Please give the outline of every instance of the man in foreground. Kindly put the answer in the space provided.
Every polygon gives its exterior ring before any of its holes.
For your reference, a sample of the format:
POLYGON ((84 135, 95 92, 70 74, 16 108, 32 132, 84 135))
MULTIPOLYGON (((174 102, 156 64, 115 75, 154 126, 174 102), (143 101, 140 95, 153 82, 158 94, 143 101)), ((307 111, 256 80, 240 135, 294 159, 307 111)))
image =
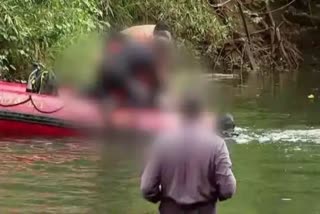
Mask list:
POLYGON ((231 162, 226 144, 222 139, 204 127, 200 121, 202 110, 202 106, 197 97, 188 96, 181 105, 182 117, 180 128, 177 130, 168 134, 164 134, 154 143, 150 158, 144 171, 141 180, 141 190, 145 199, 153 203, 160 202, 160 214, 191 214, 195 213, 200 214, 216 214, 216 201, 221 201, 231 198, 235 192, 236 186, 236 181, 231 169, 231 162))

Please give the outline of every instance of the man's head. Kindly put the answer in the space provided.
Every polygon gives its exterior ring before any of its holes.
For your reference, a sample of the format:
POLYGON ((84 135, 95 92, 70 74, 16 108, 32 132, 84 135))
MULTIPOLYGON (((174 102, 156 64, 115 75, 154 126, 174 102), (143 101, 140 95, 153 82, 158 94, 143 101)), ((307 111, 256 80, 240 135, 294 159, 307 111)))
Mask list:
POLYGON ((202 100, 200 97, 193 93, 189 93, 185 95, 184 95, 180 103, 180 110, 182 114, 185 119, 191 119, 191 120, 199 118, 202 113, 204 109, 204 105, 202 100))
POLYGON ((165 39, 169 41, 173 40, 172 39, 172 35, 171 35, 169 27, 165 23, 161 22, 158 22, 155 27, 153 33, 155 38, 160 38, 165 39))

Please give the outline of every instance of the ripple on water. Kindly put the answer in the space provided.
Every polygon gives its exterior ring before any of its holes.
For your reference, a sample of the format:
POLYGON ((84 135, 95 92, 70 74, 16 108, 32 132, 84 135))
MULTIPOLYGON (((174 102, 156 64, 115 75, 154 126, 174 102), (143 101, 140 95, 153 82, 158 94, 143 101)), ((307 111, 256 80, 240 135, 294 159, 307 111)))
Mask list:
POLYGON ((315 129, 281 130, 276 130, 278 129, 273 130, 267 129, 269 130, 255 129, 241 128, 237 128, 236 131, 239 135, 239 136, 234 137, 233 141, 234 140, 238 143, 244 143, 257 142, 261 143, 274 142, 296 142, 313 143, 320 144, 320 129, 315 129))

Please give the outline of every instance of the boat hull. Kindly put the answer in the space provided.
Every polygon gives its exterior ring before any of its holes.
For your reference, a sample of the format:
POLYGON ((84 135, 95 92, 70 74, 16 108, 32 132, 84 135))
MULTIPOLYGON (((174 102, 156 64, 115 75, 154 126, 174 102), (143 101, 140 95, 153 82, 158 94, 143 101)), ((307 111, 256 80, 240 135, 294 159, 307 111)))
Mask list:
MULTIPOLYGON (((4 83, 0 82, 0 137, 52 137, 56 138, 63 137, 82 137, 99 132, 104 129, 106 125, 115 129, 136 131, 153 134, 167 130, 171 130, 177 127, 178 119, 178 115, 174 113, 162 112, 157 110, 119 109, 115 110, 109 115, 108 120, 104 119, 104 114, 99 104, 94 101, 77 97, 69 91, 65 90, 58 97, 34 94, 25 92, 25 84, 13 83, 4 83)), ((205 122, 210 127, 213 123, 211 117, 205 122)))

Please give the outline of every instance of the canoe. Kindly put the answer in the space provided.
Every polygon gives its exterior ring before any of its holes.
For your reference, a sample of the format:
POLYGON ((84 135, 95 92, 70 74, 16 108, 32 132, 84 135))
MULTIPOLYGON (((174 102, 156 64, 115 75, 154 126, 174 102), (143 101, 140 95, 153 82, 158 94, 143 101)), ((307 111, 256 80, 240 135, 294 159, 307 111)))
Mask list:
MULTIPOLYGON (((79 97, 72 93, 72 90, 64 89, 60 90, 59 96, 52 96, 30 93, 26 92, 26 84, 20 83, 0 82, 0 137, 53 137, 57 138, 64 137, 79 137, 91 133, 91 130, 98 130, 103 128, 105 124, 102 110, 98 103, 93 100, 86 99, 79 97)), ((108 120, 108 126, 117 129, 130 129, 153 134, 159 132, 167 130, 171 130, 177 126, 178 120, 178 116, 176 113, 164 112, 152 109, 134 109, 124 108, 113 111, 108 120)), ((207 126, 214 125, 210 116, 205 118, 207 126)))

